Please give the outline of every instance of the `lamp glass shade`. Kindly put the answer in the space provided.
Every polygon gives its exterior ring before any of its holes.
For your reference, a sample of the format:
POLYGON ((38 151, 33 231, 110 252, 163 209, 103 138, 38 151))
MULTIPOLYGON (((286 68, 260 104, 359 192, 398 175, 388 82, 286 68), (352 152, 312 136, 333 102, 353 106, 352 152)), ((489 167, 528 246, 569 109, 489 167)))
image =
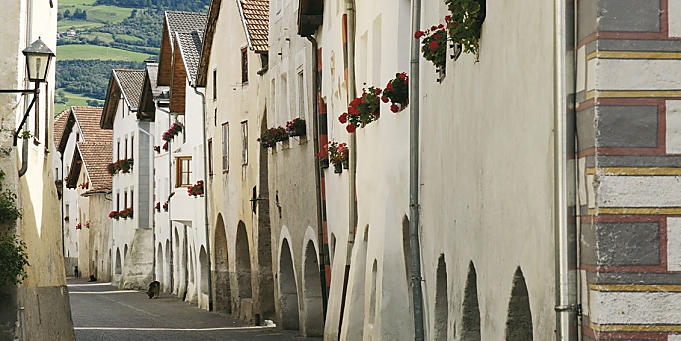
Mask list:
POLYGON ((51 60, 51 56, 46 54, 32 54, 26 56, 27 69, 28 73, 29 80, 33 82, 44 82, 47 76, 49 69, 49 65, 51 60))
POLYGON ((54 53, 39 39, 22 51, 26 58, 26 62, 29 81, 36 82, 44 82, 48 73, 51 60, 54 55, 54 53))

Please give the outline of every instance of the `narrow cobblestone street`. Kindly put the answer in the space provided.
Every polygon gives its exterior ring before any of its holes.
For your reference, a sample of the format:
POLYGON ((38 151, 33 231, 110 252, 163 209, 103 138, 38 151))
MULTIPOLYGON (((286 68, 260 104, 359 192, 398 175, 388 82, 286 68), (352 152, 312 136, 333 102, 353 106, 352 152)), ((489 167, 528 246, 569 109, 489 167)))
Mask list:
POLYGON ((176 297, 164 293, 157 299, 149 300, 144 292, 120 290, 106 283, 89 283, 84 280, 69 279, 68 284, 75 333, 78 341, 143 340, 147 341, 158 340, 199 340, 203 341, 218 340, 319 340, 322 338, 303 338, 295 331, 285 331, 275 328, 249 326, 239 321, 214 313, 201 310, 194 306, 181 301, 176 297))

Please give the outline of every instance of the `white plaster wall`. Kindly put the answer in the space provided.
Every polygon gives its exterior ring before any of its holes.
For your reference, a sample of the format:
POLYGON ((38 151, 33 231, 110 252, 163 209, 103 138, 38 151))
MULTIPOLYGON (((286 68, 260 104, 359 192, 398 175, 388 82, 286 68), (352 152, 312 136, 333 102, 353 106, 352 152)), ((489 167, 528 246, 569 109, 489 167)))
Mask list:
MULTIPOLYGON (((553 60, 550 56, 554 44, 551 29, 537 31, 537 27, 553 27, 553 4, 540 2, 529 8, 521 3, 487 1, 487 16, 483 26, 479 62, 475 64, 475 56, 464 54, 456 62, 448 59, 446 79, 438 85, 433 65, 421 58, 421 179, 421 232, 427 340, 433 331, 436 268, 440 254, 444 254, 447 265, 450 325, 461 326, 461 306, 468 264, 472 259, 477 271, 477 289, 480 309, 482 340, 503 340, 514 271, 520 266, 524 274, 529 294, 535 341, 554 338, 554 284, 553 167, 553 60)), ((423 27, 440 22, 448 12, 440 1, 428 0, 423 3, 423 27)))
MULTIPOLYGON (((360 328, 343 328, 348 331, 363 329, 359 335, 341 335, 341 339, 354 339, 358 337, 389 340, 413 339, 413 323, 403 323, 411 320, 402 252, 401 226, 403 217, 408 211, 408 140, 404 135, 408 130, 409 108, 397 114, 391 113, 388 105, 382 105, 381 119, 357 131, 357 181, 358 220, 355 246, 367 248, 365 260, 356 256, 357 250, 352 250, 351 278, 354 284, 363 275, 365 288, 349 290, 346 304, 355 305, 363 314, 347 314, 343 320, 344 325, 356 325, 360 328), (370 295, 372 265, 375 259, 377 263, 376 298, 376 319, 371 326, 366 320, 370 295), (363 230, 369 225, 367 246, 363 246, 363 230)), ((401 23, 409 22, 410 9, 408 1, 388 2, 357 2, 356 49, 355 61, 357 94, 361 94, 362 88, 372 86, 383 88, 399 72, 408 72, 410 34, 408 26, 401 23)), ((344 7, 342 3, 326 5, 321 39, 323 46, 323 94, 328 105, 328 117, 329 137, 341 142, 349 142, 349 135, 336 118, 346 110, 348 101, 343 76, 342 15, 344 7)), ((331 339, 337 338, 338 321, 345 260, 350 256, 346 247, 348 232, 348 170, 339 176, 326 169, 328 226, 336 238, 336 247, 332 269, 332 282, 325 336, 331 339)))
MULTIPOLYGON (((64 217, 69 217, 69 221, 64 221, 64 241, 65 249, 64 256, 69 257, 78 258, 79 251, 75 227, 77 224, 76 219, 78 210, 78 197, 77 190, 68 188, 64 185, 62 201, 64 212, 64 217), (67 203, 69 206, 68 212, 66 212, 66 207, 67 203)), ((67 166, 70 169, 76 147, 76 136, 77 132, 82 138, 82 131, 77 121, 73 127, 68 137, 67 143, 64 151, 63 166, 64 178, 68 176, 67 166)), ((73 273, 74 269, 66 269, 67 273, 73 273)))
MULTIPOLYGON (((236 234, 239 221, 243 222, 246 228, 251 262, 251 273, 256 274, 258 270, 256 240, 252 232, 257 230, 257 218, 251 211, 251 203, 252 187, 258 185, 258 165, 260 146, 256 139, 260 136, 260 123, 266 106, 264 93, 268 91, 268 84, 255 73, 261 69, 260 56, 248 50, 249 72, 249 83, 241 84, 241 48, 248 47, 240 15, 235 2, 223 2, 216 28, 209 62, 206 92, 208 96, 206 104, 206 122, 207 138, 213 141, 213 157, 214 175, 207 182, 210 229, 210 239, 214 238, 217 218, 221 216, 225 223, 230 273, 236 270, 236 234), (229 171, 222 169, 222 123, 229 123, 229 171), (241 123, 244 119, 248 121, 248 165, 242 165, 241 158, 242 145, 241 140, 241 123), (218 90, 217 101, 212 98, 213 69, 218 73, 218 90), (217 108, 217 121, 213 114, 217 108)), ((243 319, 251 319, 253 300, 258 290, 256 276, 252 276, 252 299, 238 301, 238 285, 235 277, 232 273, 230 280, 230 289, 232 296, 233 314, 243 319)), ((215 254, 211 246, 211 258, 215 254)), ((270 58, 275 57, 276 53, 271 53, 270 58)), ((213 264, 211 270, 215 270, 213 264)))
POLYGON ((171 236, 169 212, 163 209, 163 205, 168 199, 171 189, 169 161, 170 152, 162 149, 164 142, 161 137, 164 132, 170 127, 170 115, 157 107, 155 115, 154 129, 153 130, 154 141, 153 145, 161 148, 159 153, 154 152, 154 205, 159 202, 160 211, 154 210, 154 219, 156 270, 156 274, 159 274, 159 268, 162 264, 162 278, 156 277, 156 280, 162 283, 162 287, 166 290, 170 289, 171 269, 170 260, 165 258, 166 252, 166 242, 171 240, 171 236), (159 243, 161 246, 161 258, 158 258, 158 253, 159 243))
MULTIPOLYGON (((120 139, 120 160, 125 158, 125 139, 126 135, 128 139, 128 153, 127 157, 131 158, 131 142, 130 138, 134 133, 136 145, 138 143, 139 137, 137 132, 138 126, 135 113, 131 111, 123 98, 121 98, 118 103, 114 121, 113 136, 113 149, 112 162, 118 161, 118 153, 117 155, 118 142, 120 139)), ((116 251, 120 249, 121 259, 121 268, 124 269, 126 260, 128 255, 125 254, 125 246, 128 245, 128 251, 130 251, 132 240, 138 225, 137 221, 139 217, 137 210, 140 205, 134 205, 133 209, 133 218, 113 220, 112 224, 113 236, 112 258, 114 273, 116 266, 116 251)), ((120 193, 120 210, 125 209, 124 204, 125 191, 128 190, 128 207, 133 205, 129 195, 130 189, 134 190, 135 201, 139 195, 139 166, 134 164, 130 173, 126 173, 118 172, 112 179, 112 210, 117 210, 117 194, 120 193)), ((122 276, 114 274, 113 281, 117 282, 120 281, 122 276)), ((140 157, 139 151, 135 149, 134 158, 137 159, 140 157)))

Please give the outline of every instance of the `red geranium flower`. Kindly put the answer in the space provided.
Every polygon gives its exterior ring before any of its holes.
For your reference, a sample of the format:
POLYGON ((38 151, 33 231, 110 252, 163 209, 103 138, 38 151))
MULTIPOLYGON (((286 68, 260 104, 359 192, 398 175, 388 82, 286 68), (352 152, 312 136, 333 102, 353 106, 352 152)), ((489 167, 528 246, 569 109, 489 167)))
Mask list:
POLYGON ((381 99, 384 103, 388 103, 389 101, 390 100, 386 97, 384 95, 381 99))
POLYGON ((418 39, 425 35, 426 34, 422 31, 417 31, 414 36, 416 40, 417 39, 418 39))
POLYGON ((399 111, 399 107, 395 104, 392 104, 390 108, 393 113, 397 113, 399 111))
POLYGON ((356 131, 356 127, 354 125, 350 124, 348 125, 347 125, 346 129, 348 132, 349 133, 354 133, 356 131))
POLYGON ((429 49, 432 50, 436 50, 439 46, 438 42, 434 40, 429 44, 429 49))

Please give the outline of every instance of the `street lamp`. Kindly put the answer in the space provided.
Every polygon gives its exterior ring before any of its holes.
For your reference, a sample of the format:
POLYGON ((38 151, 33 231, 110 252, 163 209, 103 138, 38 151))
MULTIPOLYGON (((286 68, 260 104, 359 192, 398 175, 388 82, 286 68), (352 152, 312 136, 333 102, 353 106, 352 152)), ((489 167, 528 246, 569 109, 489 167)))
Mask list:
POLYGON ((20 125, 14 135, 13 145, 16 146, 19 133, 24 125, 33 106, 36 102, 40 91, 40 83, 45 81, 49 68, 51 60, 55 55, 39 37, 39 38, 22 51, 26 58, 26 65, 29 81, 35 83, 34 89, 0 89, 0 93, 10 93, 33 94, 33 98, 25 113, 20 125))
POLYGON ((45 44, 40 38, 21 52, 25 55, 29 81, 39 83, 45 81, 49 68, 51 60, 55 55, 45 44))

